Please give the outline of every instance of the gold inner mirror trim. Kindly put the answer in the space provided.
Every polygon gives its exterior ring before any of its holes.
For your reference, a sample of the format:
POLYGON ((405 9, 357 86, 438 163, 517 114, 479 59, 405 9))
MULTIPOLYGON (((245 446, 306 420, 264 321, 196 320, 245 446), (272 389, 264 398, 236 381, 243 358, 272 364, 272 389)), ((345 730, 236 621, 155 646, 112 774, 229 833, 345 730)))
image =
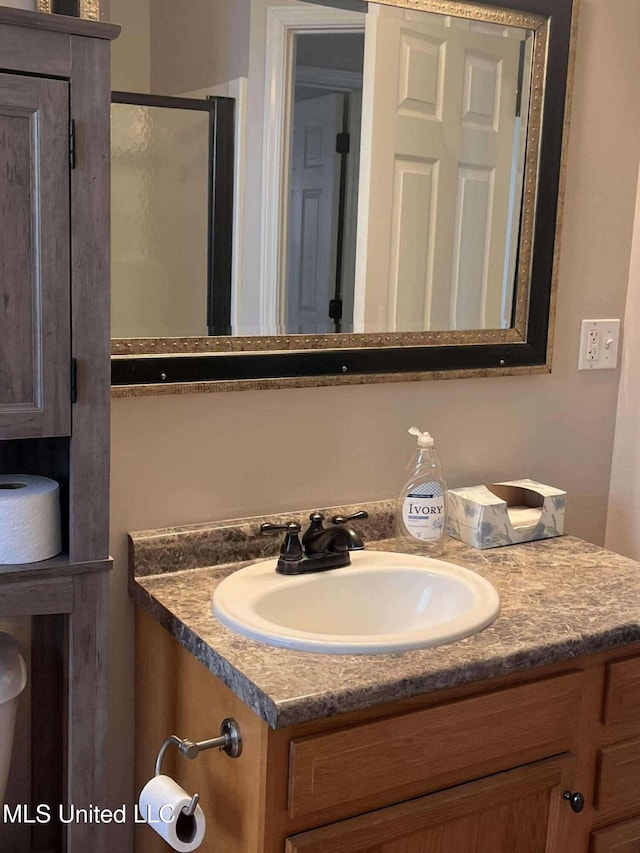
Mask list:
POLYGON ((478 20, 486 22, 528 29, 537 30, 539 26, 546 24, 546 19, 542 16, 531 13, 480 5, 472 3, 460 2, 452 2, 448 0, 375 0, 383 5, 389 5, 408 9, 438 13, 443 15, 478 20))
MULTIPOLYGON (((328 349, 519 343, 526 339, 526 331, 537 190, 537 185, 549 26, 548 19, 538 15, 466 3, 450 2, 443 0, 386 0, 383 4, 412 10, 423 11, 531 30, 535 33, 531 77, 530 110, 522 205, 522 224, 520 241, 518 281, 513 328, 504 330, 497 329, 411 332, 346 333, 319 335, 245 336, 223 336, 176 338, 113 338, 111 344, 112 356, 133 356, 167 354, 188 354, 224 352, 267 352, 318 349, 328 349)), ((86 5, 98 6, 98 0, 80 0, 86 5)), ((50 5, 51 0, 39 0, 41 4, 50 5)), ((555 289, 555 276, 551 287, 555 289)))
MULTIPOLYGON (((100 0, 80 0, 80 17, 87 20, 100 21, 100 0)), ((38 0, 38 11, 48 13, 52 13, 52 0, 38 0)))
POLYGON ((166 338, 133 338, 112 340, 112 356, 166 355, 177 354, 260 352, 265 351, 335 350, 391 347, 524 343, 523 338, 515 329, 467 330, 440 332, 418 332, 363 334, 345 334, 270 336, 229 336, 166 338))

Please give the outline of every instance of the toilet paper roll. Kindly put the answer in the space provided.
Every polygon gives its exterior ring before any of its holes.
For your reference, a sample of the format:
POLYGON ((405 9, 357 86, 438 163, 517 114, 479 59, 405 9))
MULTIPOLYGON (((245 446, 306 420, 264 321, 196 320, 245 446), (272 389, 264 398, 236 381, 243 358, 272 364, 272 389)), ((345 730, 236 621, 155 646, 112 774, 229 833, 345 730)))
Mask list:
POLYGON ((204 839, 206 824, 205 815, 198 804, 193 816, 187 817, 183 811, 191 804, 191 798, 171 777, 160 775, 151 779, 141 791, 139 799, 139 810, 142 817, 172 848, 180 853, 188 853, 197 849, 204 839))
POLYGON ((36 562, 50 558, 61 551, 60 509, 59 486, 57 482, 45 477, 26 475, 0 475, 0 564, 15 564, 36 562))

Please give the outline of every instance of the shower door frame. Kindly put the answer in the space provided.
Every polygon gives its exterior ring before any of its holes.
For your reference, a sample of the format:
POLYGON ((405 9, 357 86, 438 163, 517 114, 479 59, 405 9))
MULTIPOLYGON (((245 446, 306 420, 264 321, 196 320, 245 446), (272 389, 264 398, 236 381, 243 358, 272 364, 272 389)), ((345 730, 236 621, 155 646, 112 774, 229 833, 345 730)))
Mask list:
POLYGON ((179 97, 120 91, 111 91, 111 103, 157 108, 190 110, 209 112, 208 143, 207 265, 207 322, 208 334, 212 336, 232 334, 231 324, 234 166, 234 127, 235 99, 219 96, 210 96, 205 99, 179 97))

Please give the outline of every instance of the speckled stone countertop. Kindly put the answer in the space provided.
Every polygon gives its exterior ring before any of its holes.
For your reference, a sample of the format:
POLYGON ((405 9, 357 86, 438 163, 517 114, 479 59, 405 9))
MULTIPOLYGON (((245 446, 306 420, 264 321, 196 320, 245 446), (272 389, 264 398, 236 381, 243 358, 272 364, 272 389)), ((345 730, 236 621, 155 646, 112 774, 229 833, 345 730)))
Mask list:
MULTIPOLYGON (((557 662, 640 641, 640 564, 569 536, 479 552, 449 538, 444 559, 466 566, 491 581, 501 595, 501 613, 493 625, 472 637, 436 648, 383 655, 327 655, 292 651, 256 643, 226 629, 211 613, 211 597, 217 584, 246 561, 172 571, 167 566, 167 553, 173 552, 174 567, 180 568, 176 554, 190 554, 186 544, 189 538, 232 541, 245 540, 261 519, 244 522, 241 535, 229 533, 229 526, 211 525, 132 534, 132 552, 143 568, 131 578, 131 593, 136 603, 166 628, 187 649, 274 729, 557 662), (158 566, 156 575, 152 571, 154 547, 158 566)), ((369 532, 388 533, 390 503, 379 503, 377 509, 369 532)), ((394 550, 392 540, 369 541, 367 547, 377 550, 394 550)), ((229 549, 221 548, 220 553, 228 557, 229 549)))

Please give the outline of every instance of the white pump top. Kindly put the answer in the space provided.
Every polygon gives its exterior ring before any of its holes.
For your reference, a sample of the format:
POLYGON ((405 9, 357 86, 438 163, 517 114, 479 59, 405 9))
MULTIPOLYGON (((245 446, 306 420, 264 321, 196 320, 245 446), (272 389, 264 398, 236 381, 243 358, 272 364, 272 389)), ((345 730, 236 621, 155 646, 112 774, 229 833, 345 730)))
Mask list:
POLYGON ((408 431, 410 435, 417 437, 417 441, 418 447, 423 448, 429 448, 434 446, 434 440, 428 432, 421 432, 417 427, 411 427, 408 431))

